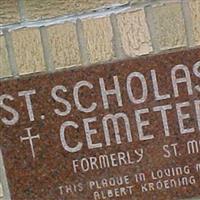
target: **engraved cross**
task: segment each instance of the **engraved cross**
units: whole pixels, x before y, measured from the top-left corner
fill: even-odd
[[[35,160],[35,153],[33,143],[33,139],[40,139],[40,138],[39,134],[38,134],[34,136],[31,135],[31,128],[26,128],[25,130],[27,131],[28,137],[24,137],[20,136],[21,143],[22,142],[28,140],[30,144],[31,148],[32,155]]]

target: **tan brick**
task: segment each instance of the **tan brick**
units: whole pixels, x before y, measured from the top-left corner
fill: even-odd
[[[59,25],[55,25],[48,28],[47,30],[49,42],[49,45],[51,53],[53,64],[56,68],[61,68],[69,66],[78,65],[80,64],[80,56],[78,42],[77,37],[75,24],[73,23],[67,22],[67,23]]]
[[[118,27],[120,32],[122,45],[125,53],[126,55],[131,56],[147,54],[152,51],[152,49],[150,37],[145,19],[145,15],[144,10],[139,10],[137,11],[130,11],[126,13],[122,13],[118,15],[117,16]]]
[[[179,47],[187,45],[186,44],[186,37],[184,21],[182,13],[181,4],[179,3],[168,3],[170,4],[165,4],[161,6],[159,6],[153,7],[151,12],[152,18],[151,23],[153,23],[154,29],[153,31],[154,39],[157,40],[158,48],[162,49],[166,49]]]
[[[3,36],[0,36],[0,77],[7,77],[11,75],[11,72],[8,59],[8,55],[6,47],[5,40]]]
[[[44,0],[35,0],[33,1],[29,0],[25,0],[25,7],[27,16],[31,19],[35,19],[50,18],[66,14],[70,14],[78,12],[83,12],[89,10],[98,8],[104,6],[106,6],[114,4],[123,4],[128,2],[128,0],[97,0],[99,1],[93,0]]]
[[[197,46],[198,45],[200,44],[200,25],[199,27],[200,23],[199,24],[200,20],[200,1],[198,0],[192,0],[188,1],[189,3],[189,7],[191,11],[192,22],[192,26],[191,27],[193,31],[194,42]]]
[[[109,17],[100,17],[102,18],[92,19],[86,19],[82,21],[83,25],[83,30],[89,57],[89,61],[92,63],[103,61],[110,60],[114,55],[112,47],[112,42],[113,34],[110,19]]]
[[[20,74],[26,74],[45,70],[45,65],[43,56],[43,52],[39,30],[35,28],[25,28],[12,32],[12,34],[13,44],[16,62],[17,67]]]
[[[0,0],[0,24],[6,24],[18,22],[20,19],[18,11],[18,6],[17,2],[19,1],[13,0]]]

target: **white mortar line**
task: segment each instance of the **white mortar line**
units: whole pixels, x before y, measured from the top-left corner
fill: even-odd
[[[111,14],[110,19],[113,32],[113,37],[112,41],[113,49],[114,52],[116,57],[120,59],[121,59],[125,58],[125,54],[123,49],[121,39],[121,35],[119,31],[118,25],[117,23],[116,14]]]
[[[187,44],[189,47],[194,46],[194,40],[192,28],[193,25],[192,24],[191,14],[188,3],[188,0],[182,0],[182,7],[183,17],[185,25],[186,34],[187,40]]]
[[[4,31],[6,46],[8,54],[8,58],[10,66],[10,67],[12,74],[14,77],[19,75],[18,70],[16,64],[15,55],[13,45],[12,38],[10,34],[12,34],[7,31],[8,30],[4,30]]]
[[[25,11],[24,0],[18,0],[18,8],[21,21],[26,21],[26,16]]]
[[[156,53],[160,51],[159,43],[156,37],[157,37],[156,35],[156,31],[154,25],[152,13],[153,11],[151,6],[146,6],[144,9],[146,21],[149,31],[151,42],[154,54],[155,53]]]
[[[84,35],[83,29],[83,25],[80,19],[77,19],[76,24],[76,31],[78,42],[80,55],[81,59],[81,63],[84,65],[88,65],[90,63],[89,58],[86,42]]]
[[[7,25],[0,26],[0,31],[4,29],[6,29],[9,31],[16,30],[22,28],[29,28],[34,27],[47,26],[57,24],[61,24],[67,21],[76,22],[77,19],[93,18],[97,18],[101,17],[108,16],[112,13],[117,13],[125,11],[131,8],[128,4],[122,4],[124,5],[119,4],[115,4],[111,6],[113,7],[104,7],[98,10],[93,10],[87,13],[84,12],[80,13],[77,14],[77,13],[70,15],[59,16],[54,18],[49,19],[45,19],[36,21],[26,21],[19,23],[15,24]]]
[[[53,64],[51,55],[51,51],[49,47],[48,38],[48,34],[46,30],[46,27],[40,27],[39,29],[40,31],[41,41],[43,49],[44,60],[45,62],[46,67],[46,71],[51,71],[51,72],[55,71],[54,65]]]

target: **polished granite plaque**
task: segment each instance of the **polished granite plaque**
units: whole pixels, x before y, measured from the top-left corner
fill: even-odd
[[[95,200],[110,199],[115,200],[144,199],[169,200],[200,196],[200,49],[189,50],[153,56],[145,56],[139,58],[98,65],[77,69],[60,71],[52,74],[40,74],[12,80],[0,81],[0,121],[1,135],[0,144],[2,154],[1,175],[5,180],[3,184],[4,193],[13,200]]]

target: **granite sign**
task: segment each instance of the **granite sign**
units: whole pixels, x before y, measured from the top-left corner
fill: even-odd
[[[47,74],[0,82],[0,118],[1,138],[0,142],[5,176],[11,198],[17,200],[57,200],[63,200],[68,199],[72,200],[133,199],[176,199],[196,196],[200,195],[200,60],[200,48],[186,51],[146,57],[79,69],[57,72],[53,74]]]

